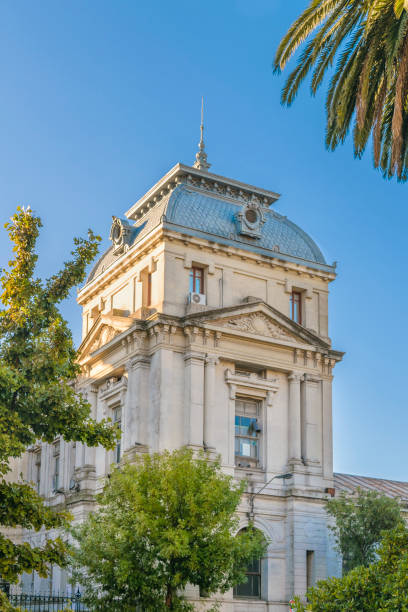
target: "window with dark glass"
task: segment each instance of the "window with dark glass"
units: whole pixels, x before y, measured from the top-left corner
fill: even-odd
[[[54,492],[57,491],[60,485],[60,444],[58,443],[53,445],[53,450],[54,466],[52,482],[52,488]]]
[[[204,269],[199,267],[193,266],[190,271],[190,292],[204,294]]]
[[[259,422],[259,410],[258,401],[250,400],[237,399],[235,405],[235,455],[239,464],[240,457],[252,463],[256,464],[259,459],[259,440],[261,428]]]
[[[292,320],[299,324],[302,324],[302,297],[301,292],[297,291],[292,291],[290,299],[290,315]]]
[[[121,420],[122,414],[121,407],[116,407],[113,411],[113,420],[116,425],[120,428],[121,428]],[[121,454],[121,440],[119,439],[114,450],[114,459],[115,463],[119,463],[120,462]]]
[[[306,581],[307,589],[308,589],[313,586],[314,586],[314,551],[310,550],[306,550]]]
[[[34,480],[37,493],[39,493],[40,489],[41,477],[41,450],[35,452],[35,460],[34,469],[35,467],[34,474]]]
[[[234,587],[234,598],[261,598],[261,559],[257,558],[251,561],[247,567],[245,575],[246,575],[246,581]]]

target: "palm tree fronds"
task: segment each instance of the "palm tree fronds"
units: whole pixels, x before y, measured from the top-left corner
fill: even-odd
[[[380,169],[385,177],[390,178],[396,173],[398,180],[406,180],[408,176],[408,0],[312,0],[309,5],[292,25],[278,47],[274,62],[275,72],[281,71],[300,46],[308,39],[305,48],[298,58],[296,66],[290,73],[282,90],[282,103],[289,105],[293,102],[304,79],[311,73],[311,94],[315,95],[330,67],[335,66],[330,80],[326,98],[326,145],[331,151],[344,142],[352,127],[355,157],[362,157],[372,134],[374,166]]]

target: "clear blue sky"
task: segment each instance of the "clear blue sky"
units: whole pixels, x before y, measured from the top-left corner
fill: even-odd
[[[372,168],[370,151],[362,161],[354,160],[350,141],[332,154],[324,149],[324,98],[311,99],[305,87],[292,109],[280,107],[280,90],[284,79],[273,75],[271,65],[277,44],[291,22],[306,5],[306,0],[231,0],[136,2],[132,0],[2,1],[0,8],[1,93],[0,100],[0,219],[7,220],[18,204],[29,204],[42,217],[44,226],[40,244],[40,273],[50,276],[69,253],[73,235],[83,235],[90,226],[107,240],[112,214],[120,215],[176,162],[192,163],[197,148],[201,94],[206,98],[206,141],[212,171],[282,193],[277,209],[297,223],[316,239],[329,261],[338,260],[338,279],[333,283],[330,301],[330,329],[334,348],[347,352],[343,362],[335,370],[334,401],[334,442],[335,470],[407,480],[407,371],[407,186],[385,181]],[[73,296],[63,309],[78,340],[80,332],[80,313]],[[0,265],[6,264],[10,251],[4,232],[0,244]]]

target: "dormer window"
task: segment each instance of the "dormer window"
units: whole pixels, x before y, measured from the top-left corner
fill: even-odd
[[[190,273],[190,292],[195,293],[204,294],[204,269],[196,266],[192,266]]]
[[[300,291],[293,290],[290,297],[290,316],[293,321],[301,325],[302,323],[302,295]]]

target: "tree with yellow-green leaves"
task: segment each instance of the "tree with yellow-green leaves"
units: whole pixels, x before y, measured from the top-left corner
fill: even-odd
[[[384,177],[390,178],[395,175],[403,182],[408,179],[408,0],[312,0],[309,5],[291,26],[279,45],[274,62],[275,72],[282,71],[298,48],[304,44],[296,66],[289,75],[282,92],[282,102],[288,106],[292,104],[303,81],[311,73],[311,94],[315,95],[329,70],[331,74],[326,99],[326,147],[332,151],[344,141],[351,127],[353,132],[354,152],[356,157],[361,158],[371,135],[373,144],[374,165],[382,171]]]
[[[35,250],[42,221],[28,209],[18,208],[16,213],[5,227],[13,244],[13,257],[7,269],[1,271],[0,348],[0,527],[32,529],[36,530],[62,528],[68,524],[69,516],[63,512],[57,512],[46,506],[29,483],[21,482],[9,482],[6,477],[10,470],[10,460],[21,456],[28,446],[39,440],[51,443],[60,435],[67,441],[76,440],[91,446],[102,445],[108,449],[114,446],[117,434],[108,422],[95,422],[90,415],[90,406],[86,400],[75,392],[73,383],[79,372],[71,333],[57,306],[68,296],[70,289],[84,280],[86,267],[96,256],[99,239],[90,231],[87,239],[75,239],[71,259],[65,263],[61,271],[45,281],[35,277],[35,269],[38,257]],[[0,532],[0,576],[3,581],[16,582],[22,573],[36,571],[45,578],[52,564],[62,565],[66,563],[66,545],[60,537],[48,540],[43,546],[33,547],[26,543],[17,544]],[[0,595],[0,607],[6,609],[6,601]]]

